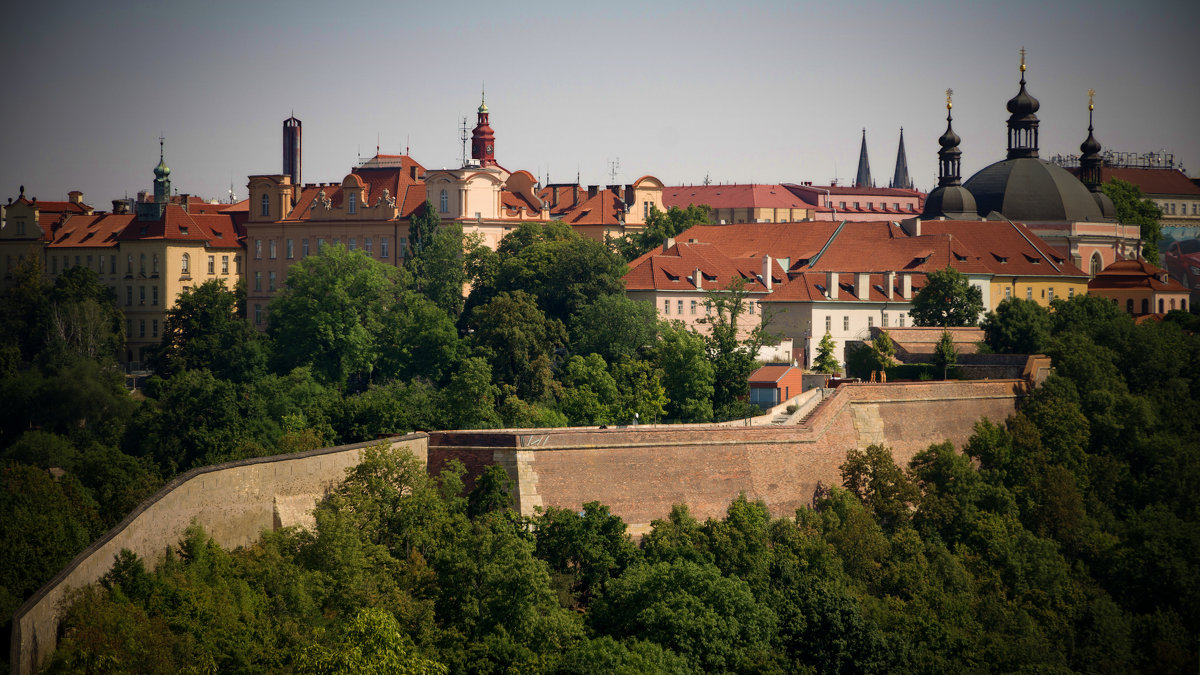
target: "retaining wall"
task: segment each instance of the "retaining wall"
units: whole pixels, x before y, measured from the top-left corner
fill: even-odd
[[[975,422],[984,416],[1000,422],[1013,413],[1026,385],[1024,380],[996,380],[842,385],[802,424],[723,428],[711,425],[674,425],[633,427],[430,432],[428,466],[433,472],[454,458],[468,466],[468,481],[490,463],[504,465],[514,483],[516,502],[522,513],[530,516],[538,506],[578,509],[587,501],[600,501],[625,520],[634,534],[648,532],[652,520],[666,517],[674,503],[687,503],[695,518],[720,517],[739,492],[766,502],[774,516],[791,515],[797,507],[809,504],[817,484],[840,484],[839,468],[848,450],[880,442],[890,447],[897,462],[902,465],[931,444],[949,440],[959,447],[970,437]]]
[[[344,479],[347,468],[357,465],[362,449],[380,443],[376,441],[288,455],[259,458],[194,469],[175,478],[81,554],[33,596],[14,615],[11,642],[11,673],[23,675],[34,672],[46,661],[56,646],[61,601],[69,590],[94,583],[110,570],[115,556],[123,549],[129,549],[153,565],[168,547],[176,546],[190,523],[197,522],[222,546],[229,549],[255,542],[264,530],[299,524],[311,525],[314,504]],[[412,434],[382,442],[411,450],[423,463],[426,458],[427,434]]]

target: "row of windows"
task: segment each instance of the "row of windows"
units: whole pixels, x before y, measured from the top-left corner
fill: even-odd
[[[85,265],[102,275],[106,273],[106,257],[102,255],[95,257],[95,263],[92,255],[75,255],[74,260],[74,266]],[[159,276],[159,254],[151,254],[150,259],[151,264],[149,277],[155,277]],[[185,276],[190,274],[190,254],[184,253],[181,257],[181,274]],[[221,258],[221,274],[230,274],[230,256],[224,254]],[[216,259],[215,255],[208,255],[207,260],[207,270],[209,274],[216,274]],[[139,276],[146,277],[147,254],[141,254],[139,261]],[[49,260],[52,274],[59,274],[59,256],[51,256]],[[107,270],[116,273],[117,269],[117,255],[107,256],[108,266]],[[127,258],[127,276],[132,277],[133,271],[134,257],[131,253]],[[71,256],[64,256],[62,258],[62,272],[71,268]],[[241,273],[241,261],[240,256],[234,256],[237,275]]]
[[[144,319],[139,319],[137,337],[142,338],[147,337],[146,330],[148,322]],[[155,338],[159,338],[159,320],[154,318],[151,322],[151,332],[150,337]],[[126,319],[126,333],[127,339],[135,337],[133,330],[134,326],[132,319]]]
[[[896,211],[901,211],[901,203],[892,203],[892,209]],[[906,211],[915,212],[915,208],[914,204],[910,203],[906,205]],[[869,201],[865,203],[865,208],[870,209],[875,208],[876,204]],[[847,201],[839,201],[839,208],[843,209],[843,210],[847,208]],[[877,206],[881,209],[887,209],[888,207],[887,202],[880,202]],[[864,208],[860,206],[860,202],[856,201],[852,203],[854,209]]]
[[[1176,202],[1159,202],[1159,205],[1165,215],[1177,215],[1176,206]],[[1188,207],[1188,203],[1184,202],[1178,202],[1178,215],[1189,215]],[[1200,215],[1200,202],[1193,202],[1191,205],[1191,215]]]
[[[1055,290],[1053,286],[1042,290],[1041,297],[1049,301],[1053,301],[1055,297]],[[1030,286],[1025,288],[1025,300],[1033,300],[1033,287]],[[1012,287],[1005,287],[1004,292],[1004,300],[1013,298]],[[1068,299],[1073,299],[1075,292],[1075,288],[1071,287],[1068,290]]]
[[[1165,299],[1159,298],[1157,312],[1161,314],[1177,309],[1175,298],[1169,299],[1169,307]],[[1150,300],[1144,297],[1141,301],[1141,314],[1146,314],[1150,313]],[[1135,303],[1133,298],[1126,299],[1126,312],[1130,314],[1134,314]],[[1187,311],[1187,299],[1180,298],[1178,309]],[[1117,304],[1117,299],[1113,298],[1113,303]]]
[[[379,257],[385,259],[389,257],[389,241],[387,237],[379,237]],[[287,260],[295,259],[295,243],[293,239],[286,239],[285,244],[285,254]],[[362,250],[369,256],[374,256],[374,243],[372,237],[364,237]],[[268,241],[268,259],[277,259],[277,253],[276,240],[272,239]],[[263,240],[255,239],[255,259],[263,259]],[[308,257],[310,253],[310,246],[309,239],[301,239],[301,257]],[[348,249],[352,251],[358,250],[358,240],[354,236],[347,240]],[[325,238],[317,238],[317,245],[318,250],[326,244]],[[332,242],[336,245],[342,241],[336,237]],[[401,238],[402,249],[406,244],[406,238]]]
[[[890,326],[890,321],[891,315],[887,312],[881,312],[881,327],[886,328]],[[842,328],[842,333],[848,333],[850,330],[850,315],[843,315]],[[831,333],[833,324],[833,315],[827,315],[825,318],[825,332]],[[898,327],[905,327],[906,323],[906,313],[897,313]],[[869,329],[875,327],[875,316],[872,314],[867,316],[867,323]]]
[[[134,286],[125,286],[126,294],[126,306],[132,306],[134,303]],[[151,306],[157,306],[159,303],[159,287],[156,285],[151,287]],[[138,305],[146,305],[146,286],[138,286]]]

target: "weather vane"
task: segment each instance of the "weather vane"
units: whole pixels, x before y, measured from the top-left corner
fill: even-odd
[[[1094,110],[1094,105],[1093,101],[1095,92],[1095,90],[1090,88],[1088,91],[1089,101],[1089,111]]]
[[[1025,59],[1026,51],[1023,46],[1020,50],[1020,69],[1023,73],[1026,69]]]
[[[953,90],[952,88],[948,88],[945,93],[946,93],[946,106],[948,109],[952,108],[952,100]]]

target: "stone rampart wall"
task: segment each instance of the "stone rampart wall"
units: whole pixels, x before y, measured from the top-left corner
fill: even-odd
[[[186,528],[195,520],[225,549],[254,543],[263,531],[289,525],[310,524],[315,503],[343,480],[347,468],[357,465],[362,449],[380,443],[376,441],[294,454],[253,459],[194,469],[175,478],[76,558],[14,614],[11,642],[11,673],[24,675],[36,671],[55,649],[61,602],[70,589],[94,583],[110,570],[116,554],[127,548],[153,565],[166,549],[177,544]],[[382,442],[409,449],[424,463],[428,436],[424,434],[412,434]]]

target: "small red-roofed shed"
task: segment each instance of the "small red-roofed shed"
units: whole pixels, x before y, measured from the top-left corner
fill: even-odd
[[[763,365],[749,376],[750,396],[750,403],[760,406],[764,410],[780,404],[803,391],[802,384],[803,369],[795,366],[784,364]]]

